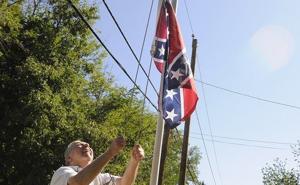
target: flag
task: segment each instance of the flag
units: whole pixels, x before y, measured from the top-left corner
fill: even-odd
[[[198,99],[192,72],[186,55],[186,51],[174,10],[168,0],[162,6],[157,24],[156,32],[152,48],[152,54],[153,60],[158,70],[164,75],[164,79],[162,83],[163,90],[162,99],[162,105],[160,105],[164,120],[170,128],[174,128],[191,116],[196,106]]]

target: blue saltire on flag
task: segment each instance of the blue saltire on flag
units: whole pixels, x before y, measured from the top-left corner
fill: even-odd
[[[166,1],[162,6],[158,20],[152,51],[153,60],[157,68],[160,72],[164,72],[163,91],[162,108],[163,118],[170,128],[174,128],[190,116],[195,109],[198,99],[192,72],[187,58],[184,44],[174,11],[169,1]]]

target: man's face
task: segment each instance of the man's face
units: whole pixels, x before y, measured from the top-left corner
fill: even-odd
[[[71,146],[70,152],[68,156],[69,165],[76,165],[82,167],[82,168],[91,163],[93,159],[93,151],[90,147],[88,143],[80,141],[73,143]]]

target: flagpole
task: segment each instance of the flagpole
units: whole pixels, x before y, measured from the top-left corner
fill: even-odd
[[[162,112],[162,107],[159,107],[159,117],[157,123],[156,135],[155,140],[153,155],[152,164],[151,174],[150,181],[150,185],[158,185],[158,181],[160,172],[161,164],[160,165],[161,159],[161,155],[163,140],[163,133],[168,136],[164,136],[166,137],[170,136],[169,135],[169,129],[167,129],[167,133],[164,133],[165,121],[164,123]],[[163,88],[165,64],[163,64],[163,70],[161,74],[161,75],[160,87],[159,106],[162,106],[163,90]],[[159,22],[157,21],[159,16],[162,4],[165,0],[159,0],[158,4],[157,15],[156,23]],[[176,13],[177,7],[177,0],[172,0],[172,5]],[[167,144],[165,147],[165,152],[167,148]],[[162,165],[164,166],[164,161]],[[162,172],[163,174],[163,170],[162,168]],[[166,157],[165,155],[164,158]]]
[[[160,160],[161,154],[160,156],[161,151],[162,139],[164,129],[163,124],[164,126],[164,122],[161,113],[159,113],[159,117],[157,123],[156,134],[154,148],[152,161],[152,165],[150,181],[150,185],[157,185],[158,181],[159,172]]]
[[[160,86],[159,101],[159,112],[156,130],[156,133],[154,147],[152,162],[152,166],[150,180],[150,185],[157,185],[158,181],[159,171],[160,162],[161,158],[161,154],[163,135],[164,129],[164,125],[165,123],[163,119],[162,110],[162,101],[163,95],[162,97],[163,91],[163,86],[164,74],[164,70],[161,74]],[[159,17],[160,12],[162,4],[164,0],[159,0],[158,5],[157,13],[156,24],[157,24]],[[164,69],[164,63],[163,65],[163,71]]]
[[[185,121],[184,132],[183,141],[181,159],[180,172],[179,177],[179,181],[178,185],[185,185],[186,177],[186,170],[188,155],[188,148],[189,138],[190,122],[190,118],[189,118]],[[193,36],[192,47],[192,51],[191,68],[193,75],[194,73],[194,71],[196,59],[197,39],[194,38],[194,34]]]
[[[168,144],[170,130],[167,125],[166,123],[164,126],[164,131],[162,145],[161,156],[161,160],[159,169],[158,184],[158,185],[162,185],[163,183],[163,177],[165,162],[167,154]]]
[[[157,185],[162,185],[163,183],[163,178],[165,162],[167,155],[168,147],[168,143],[170,132],[170,130],[166,124],[164,124],[164,128],[162,142],[161,155],[159,168],[158,181]],[[173,9],[176,15],[177,9],[177,0],[172,0],[171,2]],[[165,69],[165,68],[166,67],[162,68]],[[162,80],[161,83],[163,83]]]

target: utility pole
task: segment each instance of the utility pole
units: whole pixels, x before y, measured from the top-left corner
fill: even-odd
[[[179,177],[179,181],[178,185],[185,185],[186,177],[186,170],[188,155],[188,146],[189,140],[190,122],[190,118],[189,118],[185,121],[184,132],[183,141],[181,159],[180,172]],[[194,38],[194,35],[192,35],[193,39],[192,44],[192,49],[191,68],[193,75],[194,73],[196,58],[197,40],[197,39]]]

